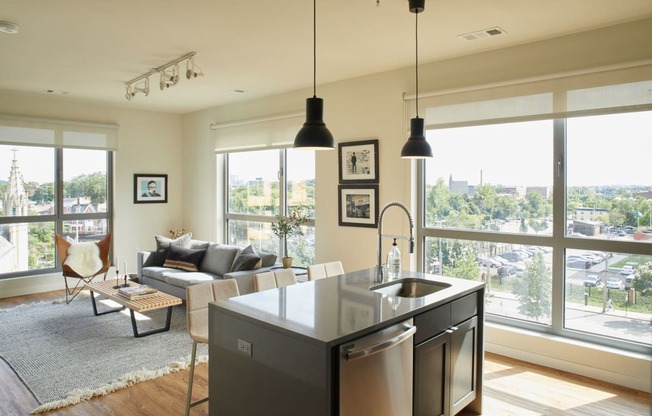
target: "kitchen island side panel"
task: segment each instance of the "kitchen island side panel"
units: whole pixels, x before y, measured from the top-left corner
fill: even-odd
[[[293,334],[271,330],[265,326],[225,311],[214,305],[209,305],[209,415],[214,416],[249,416],[256,415],[281,416],[307,414],[318,416],[333,414],[332,369],[331,350],[319,342],[309,342]]]

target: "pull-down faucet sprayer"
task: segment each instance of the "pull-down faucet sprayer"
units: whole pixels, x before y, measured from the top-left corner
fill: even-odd
[[[385,212],[389,207],[393,206],[397,206],[403,209],[408,217],[410,226],[409,249],[411,255],[414,251],[414,244],[413,231],[414,225],[412,217],[407,208],[403,203],[397,201],[393,201],[386,204],[379,213],[378,228],[378,272],[376,278],[378,282],[383,281],[382,253],[382,241],[383,217]],[[396,236],[392,236],[393,238],[397,238]]]

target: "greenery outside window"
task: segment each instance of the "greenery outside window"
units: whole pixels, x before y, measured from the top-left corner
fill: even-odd
[[[241,246],[253,245],[255,249],[273,253],[280,257],[282,253],[282,242],[273,234],[271,226],[275,220],[275,216],[281,213],[288,214],[292,208],[299,208],[310,218],[307,224],[300,226],[304,236],[294,236],[288,239],[288,251],[293,260],[293,265],[304,266],[314,263],[314,244],[315,232],[314,221],[315,205],[314,152],[290,149],[274,149],[227,153],[226,174],[226,241],[230,244]]]

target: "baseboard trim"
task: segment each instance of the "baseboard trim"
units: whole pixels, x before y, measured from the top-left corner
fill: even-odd
[[[490,323],[486,325],[485,338],[485,350],[489,352],[583,376],[649,393],[652,393],[652,358],[648,355],[635,353],[596,345],[585,342],[519,329],[497,324]]]

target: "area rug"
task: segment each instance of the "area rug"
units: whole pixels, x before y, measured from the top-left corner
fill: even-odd
[[[25,305],[0,311],[0,355],[14,370],[34,395],[40,404],[32,413],[38,413],[78,403],[96,396],[107,394],[143,381],[150,380],[189,367],[192,342],[186,331],[185,306],[174,306],[170,331],[139,338],[134,338],[128,310],[97,316],[93,315],[90,296],[87,292],[83,292],[67,306],[63,300]],[[139,331],[157,328],[164,325],[166,308],[137,315]],[[111,301],[97,298],[99,312],[118,305]],[[207,346],[200,344],[198,350],[198,362],[207,362]]]

